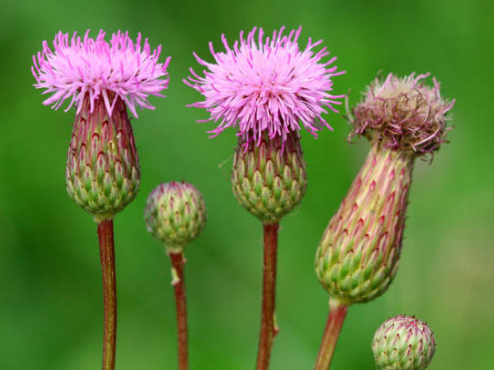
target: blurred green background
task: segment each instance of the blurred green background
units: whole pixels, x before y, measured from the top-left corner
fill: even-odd
[[[194,122],[207,116],[205,112],[184,106],[200,99],[200,94],[181,83],[191,65],[198,69],[192,51],[210,60],[207,44],[212,39],[220,50],[220,33],[235,41],[240,30],[260,26],[271,32],[274,28],[303,26],[302,45],[310,37],[323,40],[347,74],[335,79],[335,93],[350,93],[350,104],[356,104],[362,90],[380,71],[401,74],[431,71],[442,83],[442,95],[458,100],[453,112],[455,129],[431,165],[420,160],[415,170],[401,265],[397,278],[386,294],[372,303],[351,307],[336,353],[333,369],[374,369],[370,345],[375,329],[386,319],[397,314],[415,315],[430,324],[436,335],[438,349],[430,370],[485,370],[494,368],[494,192],[492,103],[493,93],[492,2],[476,0],[363,1],[288,0],[275,2],[173,1],[90,0],[21,2],[2,0],[0,12],[0,68],[2,72],[0,115],[0,370],[84,370],[100,368],[102,326],[101,278],[95,225],[90,216],[74,205],[66,194],[64,177],[66,154],[74,112],[53,111],[43,106],[41,92],[32,88],[31,57],[58,31],[83,33],[90,27],[93,37],[101,27],[110,33],[120,29],[148,37],[153,47],[164,44],[164,54],[173,56],[169,70],[171,81],[167,99],[150,98],[157,111],[140,112],[140,118],[133,121],[143,172],[141,190],[135,201],[115,219],[119,306],[117,369],[176,369],[175,316],[168,261],[159,243],[146,232],[142,215],[147,193],[161,181],[189,180],[203,192],[210,216],[204,234],[187,249],[187,279],[189,296],[191,369],[246,370],[254,368],[259,321],[262,237],[260,223],[239,207],[232,195],[229,180],[235,136],[232,130],[211,141],[205,131],[214,126]],[[312,267],[315,250],[323,230],[348,189],[368,150],[368,143],[347,144],[348,127],[341,115],[333,114],[327,118],[335,130],[322,132],[317,140],[303,134],[303,144],[308,165],[309,187],[300,209],[284,219],[280,236],[278,318],[281,331],[275,342],[272,369],[312,369],[327,313],[327,293],[319,286]]]

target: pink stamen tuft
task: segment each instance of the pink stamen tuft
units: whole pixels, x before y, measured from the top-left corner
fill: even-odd
[[[243,31],[240,32],[240,42],[235,41],[231,49],[224,35],[220,38],[226,51],[222,52],[215,51],[210,42],[210,50],[217,64],[208,63],[193,53],[198,63],[208,69],[202,78],[191,69],[191,76],[183,82],[201,93],[205,99],[189,106],[203,108],[209,112],[214,122],[220,122],[216,129],[210,131],[216,136],[229,127],[238,127],[238,133],[246,143],[253,142],[260,143],[263,132],[271,138],[279,135],[284,143],[289,132],[299,132],[302,126],[315,136],[324,127],[330,127],[322,117],[326,107],[337,112],[333,105],[340,105],[339,99],[345,96],[329,94],[333,85],[332,77],[346,72],[336,72],[337,66],[327,67],[337,59],[333,58],[328,62],[322,64],[321,59],[329,54],[324,47],[318,54],[312,50],[323,41],[314,42],[310,39],[305,49],[300,51],[297,41],[302,29],[292,31],[287,35],[283,35],[284,27],[265,38],[263,30],[259,29],[256,38],[256,26],[245,39]]]
[[[43,103],[57,109],[69,98],[69,109],[74,104],[77,108],[77,113],[82,107],[85,99],[90,99],[90,106],[93,110],[95,100],[102,96],[110,116],[115,103],[115,99],[119,98],[123,100],[131,112],[137,117],[136,107],[143,109],[154,109],[147,99],[151,95],[163,97],[160,92],[168,87],[169,80],[167,69],[170,59],[166,59],[165,63],[159,63],[158,59],[161,51],[161,46],[152,51],[146,38],[141,46],[141,35],[139,34],[135,42],[129,37],[128,32],[123,33],[119,31],[113,35],[109,43],[105,39],[105,32],[101,30],[96,39],[90,38],[88,29],[82,40],[75,32],[69,40],[69,34],[58,33],[53,42],[53,51],[44,40],[42,52],[33,57],[33,66],[32,71],[37,82],[34,86],[40,89],[46,89],[45,93],[54,93]]]

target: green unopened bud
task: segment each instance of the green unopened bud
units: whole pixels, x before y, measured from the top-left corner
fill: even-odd
[[[353,303],[366,302],[382,294],[390,284],[397,271],[405,219],[405,214],[414,160],[414,156],[408,151],[401,152],[390,149],[382,149],[375,145],[336,214],[334,215],[325,231],[317,251],[315,265],[317,276],[332,298],[348,306]]]
[[[373,339],[372,348],[377,368],[383,370],[422,370],[426,368],[432,360],[435,350],[435,340],[432,332],[428,326],[423,322],[412,317],[403,316],[399,315],[384,322],[377,330]]]
[[[172,182],[160,184],[150,194],[147,201],[144,215],[148,231],[156,238],[164,243],[169,253],[178,253],[182,251],[184,247],[198,236],[204,228],[206,221],[206,213],[205,204],[201,194],[193,185],[183,182]]]
[[[234,158],[232,177],[232,186],[235,197],[244,208],[264,223],[275,223],[299,205],[305,192],[307,184],[306,177],[306,167],[300,144],[300,140],[297,133],[289,133],[283,146],[281,138],[277,137],[271,139],[264,135],[260,143],[251,142],[247,143],[240,139]]]
[[[124,101],[116,97],[115,107],[110,118],[102,97],[94,102],[93,112],[90,108],[90,99],[85,99],[82,108],[76,116],[67,160],[66,173],[66,183],[69,196],[83,209],[94,216],[96,222],[111,219],[134,199],[139,189],[140,175],[140,167],[131,126]]]

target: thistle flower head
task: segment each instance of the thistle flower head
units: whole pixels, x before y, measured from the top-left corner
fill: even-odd
[[[91,38],[88,30],[82,40],[75,32],[70,39],[68,34],[58,33],[55,37],[52,50],[46,41],[43,42],[43,49],[34,56],[32,71],[37,81],[35,88],[45,89],[44,94],[52,94],[43,104],[50,105],[57,110],[66,100],[70,100],[66,112],[75,104],[78,114],[82,107],[85,99],[89,100],[92,113],[96,99],[102,97],[110,117],[116,103],[119,98],[123,100],[132,113],[137,117],[136,107],[154,109],[148,100],[149,95],[153,95],[163,97],[160,92],[168,87],[167,69],[170,57],[163,63],[158,62],[161,51],[161,46],[151,51],[147,38],[142,45],[140,33],[135,42],[129,37],[128,32],[123,33],[119,31],[113,35],[109,43],[105,40],[105,33],[102,29],[95,39]]]
[[[399,78],[390,73],[384,81],[376,79],[368,88],[362,100],[353,110],[353,116],[352,123],[355,127],[349,136],[364,135],[379,141],[387,148],[403,150],[413,150],[419,155],[430,153],[438,149],[444,141],[448,130],[446,113],[453,107],[454,101],[447,101],[441,96],[439,83],[433,77],[433,87],[426,86],[423,81],[430,73],[415,76],[414,72],[410,76]]]
[[[206,212],[204,200],[200,192],[191,184],[184,182],[161,183],[152,191],[148,197],[144,214],[148,231],[156,238],[163,242],[166,246],[169,252],[179,252],[190,242],[196,238],[202,231],[206,222]]]
[[[423,322],[412,317],[399,315],[384,322],[377,330],[373,340],[372,347],[377,367],[383,370],[423,370],[429,365],[432,360],[435,350],[435,340],[432,332],[428,326]]]
[[[242,137],[246,145],[253,141],[260,145],[263,133],[267,133],[271,139],[276,136],[280,136],[284,144],[289,133],[299,131],[302,126],[315,136],[323,126],[331,128],[321,115],[327,112],[324,107],[337,112],[334,106],[342,103],[336,100],[344,95],[330,95],[333,83],[332,77],[345,73],[337,70],[337,66],[332,66],[335,57],[325,62],[322,60],[330,54],[325,47],[316,51],[322,40],[313,43],[310,37],[305,49],[300,49],[298,44],[301,28],[284,36],[284,27],[267,37],[261,29],[254,28],[245,39],[242,31],[239,39],[231,47],[223,34],[222,39],[225,52],[216,52],[210,42],[210,50],[216,62],[210,63],[194,54],[199,64],[206,68],[203,78],[190,69],[192,76],[183,82],[202,93],[205,99],[192,105],[199,108],[204,108],[212,115],[207,121],[219,122],[218,126],[211,132],[215,137],[228,127],[238,127],[238,135]]]

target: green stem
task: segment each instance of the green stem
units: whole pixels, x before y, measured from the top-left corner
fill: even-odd
[[[263,224],[264,238],[264,251],[263,274],[262,318],[261,319],[261,326],[256,370],[268,370],[270,361],[272,347],[274,338],[278,331],[275,320],[275,304],[276,282],[277,252],[279,223],[272,224]]]
[[[98,234],[100,249],[100,255],[102,271],[103,285],[104,319],[103,359],[102,366],[102,370],[115,370],[116,337],[117,311],[116,292],[115,264],[113,220],[105,220],[98,224]]]
[[[176,253],[169,253],[172,266],[172,273],[176,304],[177,329],[178,337],[178,354],[179,370],[188,370],[188,333],[187,320],[186,297],[184,274],[184,266],[186,261],[182,252]]]
[[[330,310],[325,330],[323,336],[320,348],[314,369],[315,370],[328,370],[330,366],[338,339],[348,310],[348,306],[343,305],[338,302],[330,300]]]

